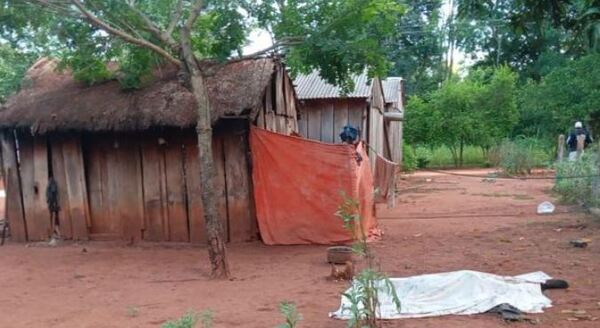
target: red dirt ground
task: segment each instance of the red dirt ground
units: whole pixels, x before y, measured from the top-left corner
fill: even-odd
[[[85,244],[66,244],[53,248],[37,245],[10,244],[0,248],[0,327],[158,327],[167,320],[178,317],[189,309],[197,310],[212,309],[215,317],[215,327],[273,327],[282,322],[276,305],[283,300],[295,301],[304,319],[299,327],[345,327],[345,322],[329,319],[326,315],[337,308],[346,283],[325,280],[331,269],[324,261],[326,246],[267,247],[259,243],[230,245],[229,251],[234,281],[212,281],[207,278],[208,264],[205,250],[197,247],[142,244],[131,247],[113,243],[93,242]],[[382,241],[372,244],[385,271],[395,277],[463,269],[470,269],[505,275],[512,275],[541,270],[555,277],[569,280],[571,289],[547,292],[555,306],[542,314],[532,316],[540,327],[600,327],[600,321],[568,321],[571,316],[563,310],[582,309],[593,317],[600,317],[600,243],[593,242],[585,249],[571,248],[568,240],[581,237],[595,239],[600,231],[600,223],[581,213],[575,207],[557,206],[558,214],[543,216],[535,214],[537,204],[544,200],[554,200],[548,192],[552,182],[545,180],[501,180],[486,182],[479,178],[441,175],[422,172],[402,180],[397,206],[394,210],[380,209],[378,214],[385,233]],[[392,321],[384,323],[384,327],[501,327],[507,325],[494,315],[474,315]],[[523,327],[529,323],[515,323],[510,326]]]

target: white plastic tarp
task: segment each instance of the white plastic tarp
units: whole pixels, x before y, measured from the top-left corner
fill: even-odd
[[[526,313],[541,313],[544,308],[551,307],[551,300],[543,295],[540,284],[552,278],[543,272],[535,272],[513,277],[497,275],[474,271],[465,270],[452,272],[422,275],[404,278],[390,278],[402,306],[399,313],[391,297],[383,288],[379,291],[380,311],[378,317],[382,319],[393,319],[425,317],[447,315],[467,315],[485,312],[498,305],[507,303]],[[346,309],[351,305],[343,295],[341,305],[336,312],[330,313],[330,317],[341,319],[350,319],[350,312]],[[352,287],[345,292],[351,291]]]

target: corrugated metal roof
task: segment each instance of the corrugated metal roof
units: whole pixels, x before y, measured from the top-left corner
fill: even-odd
[[[328,83],[320,77],[319,72],[315,70],[311,73],[306,75],[300,75],[295,79],[294,84],[296,88],[296,92],[299,99],[328,99],[341,97],[341,88]],[[355,85],[355,90],[344,97],[349,98],[366,98],[370,96],[371,88],[366,72],[360,75],[353,76],[353,80]]]
[[[395,102],[399,102],[401,82],[402,78],[398,77],[389,77],[382,81],[383,90],[385,99],[387,103]]]

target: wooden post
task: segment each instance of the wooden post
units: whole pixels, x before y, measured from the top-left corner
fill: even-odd
[[[577,159],[580,159],[581,155],[582,156],[585,144],[585,142],[586,136],[583,134],[579,134],[581,135],[577,135]]]
[[[2,155],[2,160],[3,172],[6,191],[6,215],[11,228],[11,240],[23,242],[27,240],[27,233],[24,215],[22,193],[18,170],[14,134],[10,131],[5,131],[0,134],[0,140]]]
[[[562,161],[564,157],[565,143],[565,136],[564,134],[560,134],[558,138],[557,158],[557,161]]]

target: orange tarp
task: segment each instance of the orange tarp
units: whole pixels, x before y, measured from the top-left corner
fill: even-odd
[[[344,229],[342,219],[334,215],[342,201],[342,192],[359,201],[365,232],[375,227],[375,218],[373,212],[373,180],[366,152],[361,144],[357,146],[327,144],[306,139],[279,134],[252,127],[250,134],[254,192],[257,219],[263,242],[269,245],[312,244],[336,244],[351,241],[351,234]],[[357,162],[357,152],[361,159]]]

